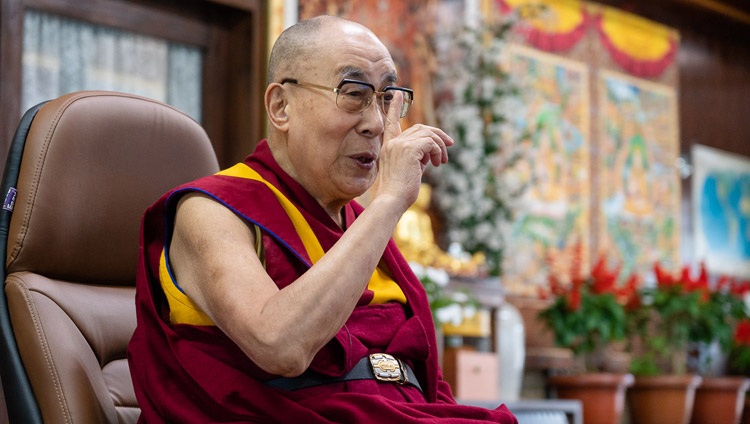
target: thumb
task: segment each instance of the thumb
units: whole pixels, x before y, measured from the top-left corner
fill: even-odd
[[[384,133],[384,142],[400,135],[402,131],[400,125],[400,117],[403,104],[403,93],[397,90],[394,90],[394,95],[390,102],[390,104],[386,118]]]

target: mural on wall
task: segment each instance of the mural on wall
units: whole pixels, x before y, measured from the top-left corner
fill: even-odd
[[[519,180],[531,183],[518,203],[515,222],[509,242],[514,254],[505,256],[504,284],[513,294],[534,295],[540,286],[546,284],[546,263],[551,259],[560,267],[573,263],[570,259],[576,244],[580,243],[581,261],[588,262],[590,222],[590,160],[588,67],[582,63],[521,46],[514,46],[510,51],[511,68],[522,87],[523,118],[518,124],[528,128],[531,134],[528,159],[525,165],[516,167]],[[555,269],[561,275],[570,275],[566,269]]]
[[[434,91],[437,57],[444,52],[435,41],[435,31],[448,23],[471,22],[472,12],[491,20],[494,14],[518,13],[524,22],[509,49],[509,65],[524,87],[521,94],[524,113],[517,125],[534,133],[527,143],[531,160],[513,170],[513,177],[530,185],[517,207],[511,233],[509,254],[503,259],[503,284],[512,295],[533,296],[546,286],[548,274],[570,275],[565,268],[579,252],[581,262],[591,264],[595,256],[604,252],[614,263],[620,264],[623,277],[633,271],[648,275],[655,260],[670,266],[679,266],[680,202],[680,181],[673,161],[678,158],[677,67],[675,60],[680,35],[674,30],[618,10],[582,0],[307,0],[298,2],[299,20],[321,14],[339,15],[368,25],[389,46],[400,72],[400,84],[415,89],[415,104],[404,126],[419,122],[439,126],[435,111],[439,102]]]
[[[598,199],[597,210],[597,250],[622,263],[621,276],[629,275],[632,270],[642,274],[651,272],[654,262],[658,261],[668,267],[679,267],[679,246],[680,182],[677,170],[673,165],[679,153],[676,94],[673,88],[613,72],[602,71],[598,79],[599,111],[599,148],[595,161],[597,172]]]
[[[693,216],[696,259],[705,261],[707,268],[712,272],[745,278],[750,275],[750,158],[695,144],[692,149],[692,158],[694,169],[692,184]]]
[[[680,35],[672,29],[619,10],[580,0],[497,0],[501,14],[520,12],[529,24],[522,28],[524,44],[534,49],[554,53],[552,57],[565,58],[582,63],[587,71],[583,89],[592,96],[583,113],[593,136],[586,148],[591,154],[591,167],[581,190],[587,199],[579,203],[586,210],[579,215],[586,223],[578,227],[585,237],[581,240],[584,265],[604,253],[612,264],[620,264],[623,279],[632,271],[649,274],[655,260],[671,266],[679,262],[679,242],[680,186],[674,163],[678,155],[678,122],[675,93],[677,85],[675,56]],[[568,225],[556,225],[548,238],[558,237],[558,244],[550,246],[544,254],[548,259],[547,265],[533,259],[542,265],[533,279],[523,272],[524,267],[508,268],[503,282],[545,284],[547,274],[566,277],[569,273],[559,265],[571,262],[572,248],[578,241],[571,237]],[[519,224],[528,218],[528,212],[519,210]],[[529,287],[512,290],[524,294],[533,292]],[[519,261],[526,258],[507,258]],[[547,214],[555,208],[546,208]]]

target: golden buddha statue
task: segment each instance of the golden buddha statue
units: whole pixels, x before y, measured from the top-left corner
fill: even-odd
[[[442,250],[436,242],[433,231],[432,220],[428,212],[431,199],[432,188],[427,184],[422,183],[417,199],[402,216],[397,225],[394,234],[394,240],[407,261],[417,263],[421,265],[442,269],[453,275],[470,276],[478,276],[484,269],[484,256],[480,253],[472,255],[468,258],[453,256]]]

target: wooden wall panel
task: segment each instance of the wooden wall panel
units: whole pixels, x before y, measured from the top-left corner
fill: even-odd
[[[680,65],[681,94],[680,106],[683,152],[688,152],[691,145],[696,143],[710,146],[740,154],[750,157],[750,44],[741,45],[731,40],[720,41],[711,39],[710,35],[684,30],[682,34],[682,49],[679,57]]]

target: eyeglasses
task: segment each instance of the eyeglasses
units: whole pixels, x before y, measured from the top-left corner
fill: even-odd
[[[281,81],[281,84],[289,83],[329,91],[336,93],[336,105],[341,109],[345,111],[354,113],[363,111],[370,106],[375,97],[386,116],[396,91],[402,92],[403,96],[403,103],[400,116],[401,119],[407,115],[409,108],[413,101],[413,90],[407,88],[391,86],[384,87],[382,91],[376,91],[373,85],[365,82],[346,79],[342,80],[336,88],[307,83],[300,82],[295,79],[287,78]]]

